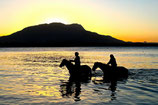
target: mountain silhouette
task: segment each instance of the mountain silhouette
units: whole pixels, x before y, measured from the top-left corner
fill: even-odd
[[[100,35],[96,33],[88,31],[87,31],[79,24],[71,24],[67,25],[60,23],[51,23],[49,24],[42,24],[25,28],[22,30],[14,33],[8,36],[6,36],[0,37],[0,46],[21,46],[23,47],[28,46],[32,47],[37,46],[35,47],[49,46],[47,47],[56,46],[97,46],[116,45],[123,45],[127,43],[125,42],[117,39],[110,36]]]

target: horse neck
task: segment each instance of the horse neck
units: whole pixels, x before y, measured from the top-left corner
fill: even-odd
[[[106,64],[102,64],[104,63],[97,62],[96,64],[96,68],[98,68],[98,67],[103,70],[109,66]]]
[[[69,71],[70,73],[73,68],[73,64],[71,62],[67,61],[65,65]]]

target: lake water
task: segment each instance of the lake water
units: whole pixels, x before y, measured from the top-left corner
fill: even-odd
[[[70,104],[81,105],[102,105],[107,104],[111,105],[116,104],[123,105],[157,105],[158,103],[158,47],[59,47],[47,48],[0,48],[0,104],[49,104],[56,104],[58,105],[63,104],[72,105]],[[97,69],[97,73],[89,82],[76,84],[77,83],[69,83],[69,75],[68,70],[64,67],[59,69],[59,65],[63,59],[74,59],[74,51],[79,51],[82,65],[89,65],[91,68],[95,62],[100,62],[107,63],[109,59],[109,54],[114,54],[115,57],[119,66],[123,66],[129,69],[130,74],[127,80],[121,81],[117,81],[116,90],[112,92],[110,88],[110,83],[106,83],[102,82],[102,71],[99,69]]]

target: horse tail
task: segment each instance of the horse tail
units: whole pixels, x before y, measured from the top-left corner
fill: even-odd
[[[89,75],[91,78],[92,74],[92,70],[89,66]]]

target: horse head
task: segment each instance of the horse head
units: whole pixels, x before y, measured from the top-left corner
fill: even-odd
[[[111,67],[109,65],[99,62],[95,62],[93,66],[92,71],[95,71],[98,67],[102,70],[104,71],[105,69],[109,69]]]
[[[98,67],[98,62],[95,62],[92,68],[92,71],[95,71]]]
[[[72,68],[74,66],[69,60],[63,59],[60,65],[58,66],[61,67],[65,66],[69,68],[69,67]]]
[[[72,75],[73,74],[74,66],[69,60],[63,59],[60,65],[58,66],[61,67],[66,66],[66,67],[69,71],[70,75]]]
[[[60,67],[62,67],[66,65],[67,60],[65,59],[64,58],[59,66]]]

